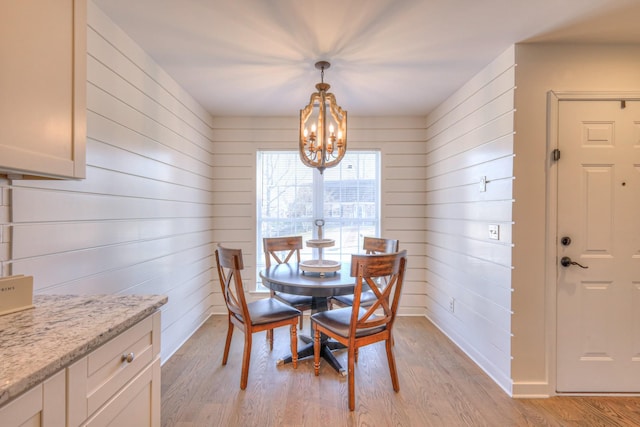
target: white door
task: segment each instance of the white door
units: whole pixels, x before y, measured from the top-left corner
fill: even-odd
[[[558,206],[557,251],[558,255],[557,308],[557,391],[562,392],[640,392],[640,101],[561,101],[559,106],[558,145],[560,156],[558,163]],[[561,266],[563,256],[588,268],[573,264]]]

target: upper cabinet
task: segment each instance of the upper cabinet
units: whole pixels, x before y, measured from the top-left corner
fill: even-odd
[[[0,173],[53,178],[85,178],[86,114],[86,0],[0,0]]]

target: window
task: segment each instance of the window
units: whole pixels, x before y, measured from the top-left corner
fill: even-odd
[[[297,151],[258,151],[257,156],[257,270],[264,268],[262,238],[295,235],[303,235],[303,242],[318,236],[314,220],[324,218],[323,237],[335,240],[335,246],[323,250],[323,258],[348,263],[352,254],[361,252],[363,236],[378,236],[380,228],[380,154],[376,151],[351,151],[347,152],[340,164],[333,168],[326,169],[323,174],[302,164]],[[305,246],[301,254],[302,259],[314,259],[318,256]]]

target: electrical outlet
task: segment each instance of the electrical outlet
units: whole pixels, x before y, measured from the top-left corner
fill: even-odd
[[[449,305],[449,311],[452,313],[456,312],[455,311],[455,300],[454,298],[450,298]]]

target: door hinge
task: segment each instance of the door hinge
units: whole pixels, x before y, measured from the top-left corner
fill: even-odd
[[[552,152],[552,160],[554,161],[558,161],[560,159],[561,155],[560,150],[558,149],[554,149]]]

